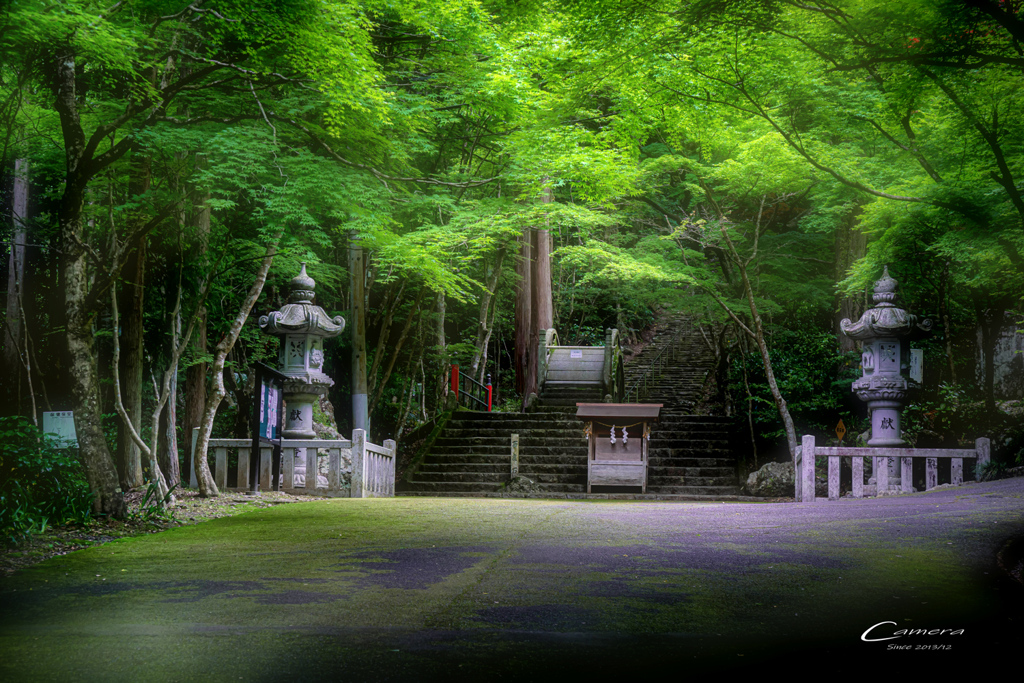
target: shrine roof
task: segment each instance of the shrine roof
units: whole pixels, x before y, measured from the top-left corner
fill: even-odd
[[[577,403],[577,418],[585,419],[600,418],[638,418],[650,421],[657,421],[663,404],[583,403]]]

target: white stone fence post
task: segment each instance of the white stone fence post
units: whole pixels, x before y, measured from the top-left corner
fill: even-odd
[[[352,446],[352,468],[351,498],[374,497],[393,497],[395,488],[395,466],[396,444],[395,440],[386,440],[382,446],[365,441],[365,430],[357,429],[353,431]]]
[[[838,500],[840,488],[840,458],[849,456],[852,460],[852,497],[859,498],[864,496],[864,474],[863,459],[869,457],[873,459],[877,491],[886,490],[889,486],[889,457],[901,460],[901,493],[912,493],[913,458],[925,458],[925,490],[929,490],[938,485],[938,458],[947,458],[951,460],[951,484],[960,486],[963,482],[963,459],[976,459],[976,471],[990,460],[990,440],[984,437],[976,439],[975,449],[937,449],[854,447],[816,447],[814,435],[803,435],[802,446],[798,451],[795,476],[797,502],[815,502],[815,458],[819,455],[828,457],[828,472],[829,500]]]
[[[281,490],[291,494],[306,494],[329,497],[394,497],[396,443],[390,439],[381,446],[367,442],[364,430],[355,430],[352,440],[282,439]],[[214,454],[213,476],[219,490],[248,491],[248,475],[252,450],[252,439],[211,439],[209,447]],[[259,466],[259,483],[261,491],[273,490],[271,485],[272,447],[260,447]],[[307,459],[305,485],[295,485],[294,465],[296,449],[305,449]],[[228,488],[228,450],[237,450],[237,472],[235,486]],[[327,459],[327,484],[324,488],[317,480],[322,457]],[[351,451],[351,471],[344,463],[343,451]],[[345,485],[345,474],[349,474],[350,486]]]

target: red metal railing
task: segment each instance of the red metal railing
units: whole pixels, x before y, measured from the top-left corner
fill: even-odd
[[[493,403],[493,390],[490,375],[487,375],[487,385],[481,384],[469,376],[461,373],[458,365],[451,365],[451,371],[450,390],[454,392],[458,402],[468,408],[491,412]]]

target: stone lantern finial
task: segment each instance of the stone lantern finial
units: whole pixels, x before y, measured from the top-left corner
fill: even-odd
[[[315,292],[316,282],[306,273],[306,263],[302,262],[300,273],[290,281],[291,293],[289,294],[288,303],[312,303],[315,296]]]
[[[873,301],[881,306],[889,306],[893,305],[897,296],[895,292],[898,282],[890,276],[886,265],[884,268],[883,277],[877,281],[874,286]]]

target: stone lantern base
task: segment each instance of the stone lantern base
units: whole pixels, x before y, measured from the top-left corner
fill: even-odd
[[[868,403],[871,413],[871,430],[872,436],[867,443],[870,447],[895,447],[904,446],[906,442],[901,438],[900,413],[902,402],[897,400],[881,401],[875,400]]]

